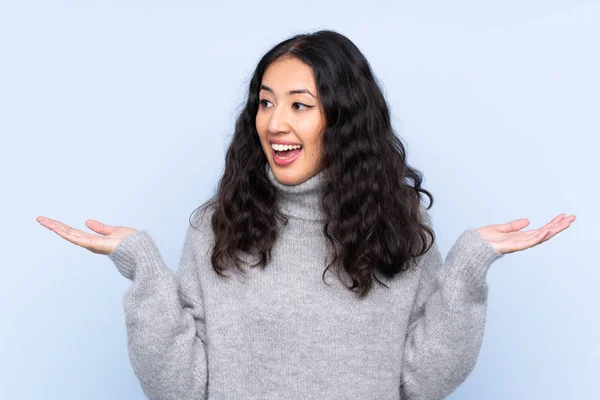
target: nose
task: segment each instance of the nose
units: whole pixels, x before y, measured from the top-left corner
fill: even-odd
[[[268,129],[270,133],[274,134],[279,133],[285,133],[290,131],[290,125],[288,122],[288,115],[285,111],[284,107],[273,107],[273,111],[271,113],[268,125]]]

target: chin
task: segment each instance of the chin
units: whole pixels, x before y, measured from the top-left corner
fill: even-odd
[[[295,174],[283,173],[279,173],[275,172],[274,174],[277,180],[282,184],[290,186],[299,184],[303,180],[293,175]]]
[[[272,163],[272,167],[274,174],[275,178],[282,184],[290,186],[297,185],[307,180],[311,177],[303,172],[298,170],[294,170],[286,167],[282,167],[275,164],[274,166]]]

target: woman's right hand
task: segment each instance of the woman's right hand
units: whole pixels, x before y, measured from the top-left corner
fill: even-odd
[[[98,221],[89,219],[86,222],[86,226],[93,231],[101,235],[92,234],[75,229],[65,224],[55,220],[41,216],[35,219],[45,227],[53,231],[66,240],[97,254],[109,255],[126,236],[138,231],[131,228],[119,226],[108,226]]]

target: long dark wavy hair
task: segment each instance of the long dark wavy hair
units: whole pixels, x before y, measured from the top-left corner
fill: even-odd
[[[322,273],[325,284],[325,274],[332,265],[341,266],[353,283],[347,287],[361,298],[368,294],[374,280],[388,287],[375,276],[376,271],[389,279],[409,268],[409,261],[426,253],[435,240],[434,230],[426,223],[430,220],[421,211],[420,191],[430,198],[429,210],[433,204],[433,195],[421,187],[423,174],[407,165],[405,148],[391,126],[389,108],[368,62],[356,45],[342,34],[329,30],[321,30],[310,34],[299,34],[282,41],[266,53],[258,63],[250,81],[246,103],[236,121],[233,137],[226,154],[225,168],[215,195],[204,205],[213,209],[211,220],[214,240],[211,257],[213,269],[225,278],[224,271],[233,265],[243,273],[243,261],[239,256],[240,251],[257,256],[259,261],[249,266],[265,268],[271,257],[271,250],[279,233],[278,220],[287,223],[287,218],[278,210],[276,189],[269,181],[265,167],[267,162],[255,124],[259,103],[259,91],[263,75],[269,65],[281,57],[295,57],[312,68],[326,120],[323,142],[323,166],[325,186],[321,204],[327,218],[322,229],[334,257]],[[426,235],[432,240],[427,244]]]

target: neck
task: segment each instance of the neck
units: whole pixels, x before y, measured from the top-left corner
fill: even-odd
[[[272,184],[278,191],[277,201],[280,209],[285,215],[296,218],[321,222],[325,222],[325,215],[321,206],[321,202],[324,186],[324,175],[322,170],[307,180],[297,185],[285,185],[278,181],[268,161],[266,167],[267,176]]]

